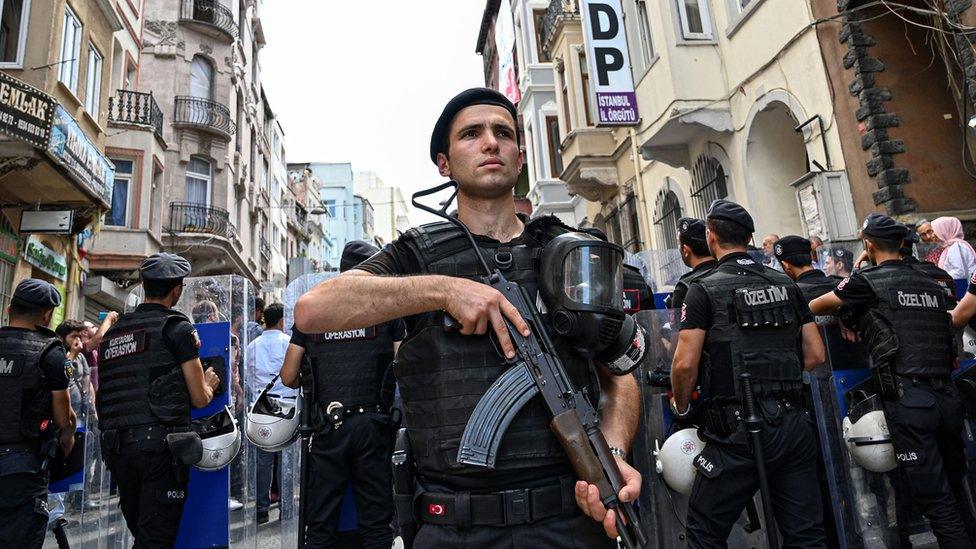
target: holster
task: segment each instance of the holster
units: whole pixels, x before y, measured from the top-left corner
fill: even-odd
[[[872,373],[877,381],[882,398],[886,400],[896,400],[901,397],[902,391],[897,380],[894,369],[895,358],[900,348],[900,343],[894,329],[886,319],[879,314],[873,312],[869,312],[862,323],[862,336],[870,350],[872,362]]]
[[[166,443],[170,451],[177,460],[186,465],[193,465],[197,463],[202,459],[203,451],[202,440],[196,432],[190,431],[188,432],[182,432],[170,433],[166,435]]]
[[[404,543],[404,548],[409,549],[412,545],[417,527],[417,518],[415,512],[414,502],[416,490],[413,467],[413,459],[409,439],[406,428],[400,428],[397,432],[394,444],[394,449],[391,460],[392,464],[395,516],[400,536]]]

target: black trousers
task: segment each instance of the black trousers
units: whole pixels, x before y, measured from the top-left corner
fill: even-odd
[[[812,420],[804,413],[795,409],[781,411],[779,425],[764,422],[761,433],[766,470],[774,503],[773,511],[784,547],[826,547],[826,538],[822,525],[823,513],[816,461],[818,450]],[[711,437],[705,434],[706,446],[701,455],[707,463],[698,460],[698,471],[689,500],[687,530],[689,548],[705,548],[724,547],[733,526],[748,502],[760,488],[748,433],[740,424],[738,430],[727,437]]]
[[[615,548],[617,543],[607,536],[601,524],[581,513],[571,517],[556,517],[547,520],[516,526],[496,527],[486,526],[472,527],[460,530],[452,526],[424,524],[418,530],[413,547],[417,549],[443,549],[450,548],[481,549],[534,549],[553,548],[584,549]]]
[[[48,491],[48,474],[40,472],[40,461],[31,452],[11,452],[0,455],[0,547],[9,548],[41,548],[44,541],[48,519],[47,501]]]
[[[964,412],[954,387],[948,386],[943,390],[936,390],[926,385],[915,385],[910,382],[903,382],[904,395],[899,399],[884,402],[884,412],[898,462],[907,480],[906,484],[912,498],[928,520],[940,546],[944,548],[972,548],[976,544],[976,525],[964,487],[967,468],[962,435]]]
[[[389,549],[393,539],[392,519],[393,513],[392,476],[390,459],[392,451],[392,427],[389,417],[380,414],[366,413],[347,417],[338,429],[313,435],[311,449],[309,453],[308,492],[304,499],[306,523],[306,549],[335,548],[340,512],[344,496],[350,483],[354,492],[359,528],[365,549],[379,548]]]
[[[138,549],[172,547],[176,539],[187,494],[189,467],[176,462],[163,441],[142,441],[123,446],[110,458],[109,468],[118,487],[119,506],[129,530],[135,538],[134,547]]]

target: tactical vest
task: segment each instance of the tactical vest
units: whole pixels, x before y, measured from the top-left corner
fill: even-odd
[[[709,265],[702,267],[697,270],[690,271],[682,275],[677,282],[667,304],[668,308],[677,310],[681,308],[689,288],[691,284],[709,273],[715,268],[716,262],[711,260]]]
[[[838,319],[835,315],[816,315],[815,320],[821,331],[828,357],[828,362],[832,370],[842,370],[864,368],[868,366],[868,351],[863,341],[851,341],[844,337]],[[835,290],[841,279],[837,277],[823,275],[821,276],[806,277],[796,281],[804,300],[808,303],[819,297]]]
[[[138,309],[134,312],[123,315],[104,336],[99,348],[99,390],[96,394],[100,420],[103,430],[129,428],[160,424],[188,427],[190,420],[190,398],[180,364],[165,343],[163,329],[170,321],[189,320],[176,310]]]
[[[712,313],[712,323],[706,334],[705,348],[710,358],[710,365],[700,374],[703,391],[706,396],[723,401],[741,398],[739,374],[750,372],[757,394],[794,394],[802,390],[802,370],[800,340],[801,320],[798,315],[791,290],[793,283],[786,275],[762,266],[743,256],[739,261],[750,261],[750,270],[732,261],[720,263],[712,272],[697,281],[707,293]]]
[[[904,260],[904,262],[915,270],[927,276],[945,289],[947,300],[947,309],[952,310],[957,303],[955,279],[953,279],[949,273],[936,265],[928,262],[924,262],[916,260],[912,261]]]
[[[45,418],[50,418],[53,412],[50,408],[50,399],[45,402],[39,401],[47,410],[28,410],[38,397],[43,398],[47,389],[44,375],[40,367],[41,360],[49,349],[62,343],[53,331],[42,328],[34,331],[0,328],[0,401],[7,412],[0,416],[0,446],[26,442],[35,435],[34,428],[39,426],[24,426],[26,413],[46,413]]]
[[[393,359],[393,341],[386,323],[372,327],[348,331],[310,334],[306,352],[316,384],[315,403],[325,406],[335,401],[341,402],[346,408],[374,406],[380,404],[380,392],[383,375]]]
[[[493,473],[480,468],[457,463],[459,440],[476,405],[495,380],[505,371],[505,364],[488,335],[464,335],[444,332],[441,312],[426,315],[412,326],[410,334],[398,349],[395,370],[404,404],[404,413],[414,457],[421,473],[429,476],[482,478]],[[500,447],[495,469],[502,472],[536,467],[566,465],[568,461],[564,451],[549,429],[550,416],[540,397],[536,397],[523,407],[507,429]],[[484,270],[463,233],[451,224],[443,222],[412,229],[406,236],[414,241],[419,251],[418,258],[425,272],[484,281]],[[557,234],[573,230],[548,218],[526,223],[525,238],[533,244],[512,246],[477,237],[479,246],[490,268],[498,267],[507,278],[522,285],[531,296],[537,295],[537,261],[544,243]],[[589,361],[560,350],[560,356],[575,388],[584,388],[591,382]],[[557,340],[556,348],[567,348]]]
[[[951,328],[951,319],[946,309],[946,289],[921,272],[901,264],[884,264],[861,271],[861,275],[871,288],[877,300],[875,306],[863,314],[859,322],[862,335],[872,346],[872,355],[877,357],[884,353],[884,332],[893,332],[897,343],[897,350],[894,355],[894,373],[907,376],[948,376],[954,363],[953,335]]]

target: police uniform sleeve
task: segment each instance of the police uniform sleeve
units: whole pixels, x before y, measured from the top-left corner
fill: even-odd
[[[164,330],[164,338],[166,343],[177,360],[179,364],[199,357],[200,341],[199,336],[195,327],[190,322],[182,320],[176,320],[168,323]]]
[[[706,330],[710,328],[711,316],[710,303],[705,289],[698,284],[692,284],[688,289],[680,313],[680,329],[701,329]]]
[[[391,335],[391,339],[396,342],[402,341],[406,336],[406,329],[404,321],[401,319],[397,319],[390,322],[388,326],[389,331]]]
[[[803,296],[799,288],[794,285],[792,288],[794,303],[796,304],[798,316],[799,316],[801,325],[813,322],[815,322],[815,317],[809,308],[809,305],[807,301]]]
[[[408,275],[417,274],[421,272],[416,255],[406,237],[401,237],[385,246],[382,250],[357,266],[356,269],[365,271],[375,275],[385,276]]]
[[[875,298],[872,290],[868,283],[859,273],[855,272],[840,282],[834,292],[846,305],[852,308],[857,309],[870,304]]]
[[[307,347],[306,338],[308,336],[295,327],[293,325],[292,331],[292,335],[289,343],[300,347],[304,349]]]
[[[62,347],[55,346],[45,354],[40,363],[40,367],[47,381],[47,390],[56,391],[68,389],[69,383],[69,378],[67,370],[69,362]]]

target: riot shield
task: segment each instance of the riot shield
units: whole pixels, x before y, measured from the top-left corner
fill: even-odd
[[[679,250],[675,249],[642,251],[628,256],[627,263],[638,267],[655,295],[655,309],[665,309],[664,299],[673,291],[675,285],[681,276],[690,270],[683,262]]]

